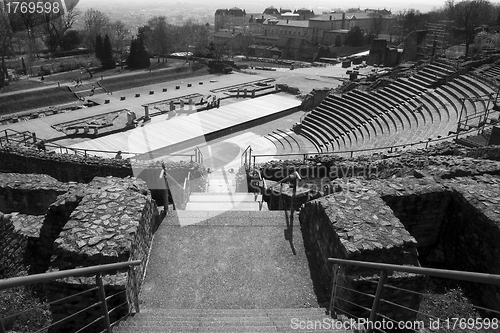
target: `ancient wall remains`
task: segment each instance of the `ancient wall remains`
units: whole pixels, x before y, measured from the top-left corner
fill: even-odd
[[[147,259],[153,236],[161,220],[158,209],[145,182],[135,178],[96,177],[89,184],[63,183],[45,175],[0,174],[0,190],[8,194],[1,209],[18,210],[32,214],[14,212],[7,214],[0,213],[0,273],[2,277],[11,277],[29,264],[35,263],[32,268],[37,273],[135,260],[141,260],[142,264],[134,268],[137,284],[128,273],[109,272],[105,279],[106,289],[111,293],[125,291],[113,299],[109,306],[113,307],[122,304],[114,315],[123,316],[129,309],[134,310],[134,295],[136,288],[140,288],[145,271]],[[50,283],[46,285],[47,296],[53,300],[63,295],[67,296],[86,289],[96,284],[93,277],[76,277]],[[84,294],[75,298],[51,306],[54,322],[70,313],[74,313],[98,301],[97,295]],[[58,326],[55,330],[62,331],[75,327],[79,327],[90,318],[96,318],[101,315],[99,307],[83,312],[66,323]],[[32,200],[37,200],[34,209]]]
[[[161,164],[137,161],[132,164],[128,159],[120,160],[89,156],[85,157],[72,154],[62,154],[23,148],[5,146],[0,148],[0,171],[5,172],[12,172],[24,174],[42,174],[50,176],[62,182],[90,183],[96,175],[100,177],[112,176],[120,178],[129,177],[135,177],[143,179],[151,190],[156,191],[154,195],[156,201],[161,203],[165,186],[159,176],[162,169]],[[207,173],[205,167],[197,163],[183,162],[166,162],[166,168],[171,176],[182,185],[188,173],[191,173],[193,192],[204,188]]]
[[[333,277],[333,265],[327,262],[327,258],[335,258],[418,266],[417,242],[373,189],[366,187],[359,187],[353,191],[336,193],[307,203],[302,207],[299,217],[305,243],[312,256],[310,259],[320,275],[323,290],[330,294]],[[377,277],[378,272],[354,266],[344,266],[340,273],[337,290],[338,302],[336,306],[348,313],[360,317],[367,317],[367,312],[351,303],[358,304],[370,309],[373,299],[353,292],[348,289],[361,290],[371,295],[375,294]],[[389,275],[389,280],[391,284],[415,291],[422,291],[424,277],[403,273]],[[419,307],[420,297],[411,293],[392,290],[385,290],[384,299],[398,303],[415,310]],[[415,312],[395,308],[383,303],[380,312],[396,320],[410,320],[415,318]]]
[[[16,212],[33,215],[43,215],[52,202],[54,202],[58,195],[66,192],[70,184],[62,183],[51,177],[46,175],[39,175],[35,174],[25,175],[10,173],[0,173],[0,211],[4,213]]]
[[[429,177],[417,178],[412,177],[381,180],[350,179],[347,187],[341,180],[332,182],[338,192],[307,203],[303,207],[300,213],[301,225],[306,244],[314,255],[313,262],[325,284],[321,289],[326,293],[331,293],[332,267],[327,262],[328,257],[366,261],[413,265],[418,266],[417,255],[421,261],[436,267],[486,273],[500,274],[500,249],[498,242],[500,235],[500,177],[486,173],[480,176],[444,178]],[[467,287],[481,305],[500,311],[500,287],[481,284],[471,284]],[[373,279],[373,272],[347,267],[342,272],[340,280],[343,286],[350,286],[373,295],[375,291],[362,281]],[[407,289],[418,291],[423,285],[418,276],[400,274],[396,279]],[[397,303],[417,309],[419,300],[401,295],[385,294],[384,298],[394,297]],[[340,292],[340,297],[359,304],[369,305],[355,295]],[[391,317],[398,312],[396,308],[380,310],[393,319],[402,317]],[[339,306],[350,311],[357,311],[339,301]],[[365,317],[366,313],[350,312]],[[403,240],[408,239],[406,247]],[[389,243],[393,241],[402,243]]]

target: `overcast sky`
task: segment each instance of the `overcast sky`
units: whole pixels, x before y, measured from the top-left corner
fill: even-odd
[[[127,2],[136,4],[141,3],[148,7],[148,4],[163,5],[167,6],[182,3],[188,3],[192,4],[199,3],[205,7],[209,4],[217,8],[224,8],[239,7],[250,12],[260,12],[270,6],[294,9],[305,7],[306,8],[324,11],[334,8],[341,8],[345,9],[354,7],[367,8],[384,8],[393,10],[394,12],[399,10],[413,8],[417,9],[423,12],[442,7],[446,0],[380,0],[376,1],[370,0],[277,0],[182,0],[80,0],[80,4],[86,7],[90,6],[98,8],[98,3],[119,3],[125,6]]]

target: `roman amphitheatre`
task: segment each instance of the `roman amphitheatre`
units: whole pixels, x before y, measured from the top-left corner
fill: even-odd
[[[229,74],[209,74],[205,66],[192,63],[187,75],[152,73],[150,83],[123,90],[108,88],[133,76],[95,77],[80,84],[54,81],[46,87],[69,96],[64,106],[43,106],[2,116],[0,144],[0,223],[2,278],[35,274],[56,274],[72,269],[128,262],[131,268],[115,267],[98,274],[107,298],[106,314],[102,310],[95,275],[60,276],[36,287],[40,300],[41,314],[52,327],[49,332],[102,331],[109,323],[115,332],[248,332],[333,331],[327,324],[338,323],[348,332],[361,328],[359,318],[369,318],[379,280],[387,280],[374,320],[426,322],[439,317],[445,303],[462,311],[458,314],[496,323],[500,308],[498,282],[478,284],[435,281],[424,272],[364,267],[352,263],[335,266],[329,258],[479,273],[499,275],[500,193],[498,134],[500,56],[492,53],[466,62],[435,56],[389,68],[373,62],[373,55],[357,55],[336,64],[283,65],[240,61]],[[13,330],[15,319],[3,310],[5,332]],[[403,331],[422,331],[406,327]]]

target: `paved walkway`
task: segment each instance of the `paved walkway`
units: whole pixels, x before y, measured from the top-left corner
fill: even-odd
[[[210,75],[144,86],[121,91],[112,95],[101,94],[91,97],[92,100],[100,104],[100,105],[93,107],[64,113],[12,124],[0,125],[0,131],[10,128],[14,130],[35,132],[39,138],[49,139],[63,138],[65,134],[54,129],[52,126],[62,123],[75,120],[118,111],[126,109],[135,112],[138,117],[143,116],[145,112],[143,105],[149,103],[176,98],[196,93],[206,96],[213,94],[211,90],[217,89],[229,86],[242,84],[255,81],[266,80],[263,76],[234,73],[229,75]],[[106,99],[110,100],[110,104],[103,104]],[[154,91],[154,95],[149,95],[149,91]],[[187,86],[189,82],[193,86],[189,88]],[[167,92],[162,92],[163,88],[167,88]],[[122,102],[120,99],[122,96],[126,98]],[[134,94],[141,94],[137,99]],[[179,85],[181,89],[174,89]],[[203,86],[198,83],[203,81]]]
[[[274,94],[240,102],[198,113],[194,110],[186,117],[177,117],[164,121],[146,125],[141,127],[91,140],[78,143],[71,146],[73,148],[112,151],[118,151],[129,152],[141,155],[148,159],[152,156],[157,156],[171,147],[178,147],[187,143],[191,146],[194,141],[199,141],[200,144],[206,142],[205,137],[215,133],[221,133],[230,131],[242,124],[249,124],[263,118],[300,107],[300,101],[296,99]],[[113,157],[115,153],[96,153],[96,155],[107,157]]]
[[[296,221],[296,235],[293,242],[297,255],[293,255],[290,243],[283,237],[286,224],[285,211],[237,212],[179,211],[184,214],[201,214],[214,217],[204,218],[204,222],[189,226],[181,227],[178,222],[177,211],[173,211],[164,221],[155,235],[147,273],[140,297],[143,302],[141,306],[147,309],[156,308],[198,309],[279,308],[298,308],[318,306],[314,292],[299,226]]]

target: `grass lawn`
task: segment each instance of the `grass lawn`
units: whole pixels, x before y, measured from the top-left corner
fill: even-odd
[[[9,85],[4,87],[0,89],[0,99],[2,95],[2,93],[4,93],[18,91],[26,89],[39,88],[44,86],[44,84],[43,83],[31,80],[24,79],[22,80],[21,80],[9,82]]]
[[[65,87],[59,88],[50,88],[33,91],[26,93],[21,92],[18,94],[3,96],[0,95],[0,115],[4,115],[26,110],[51,106],[78,101],[75,95]]]

